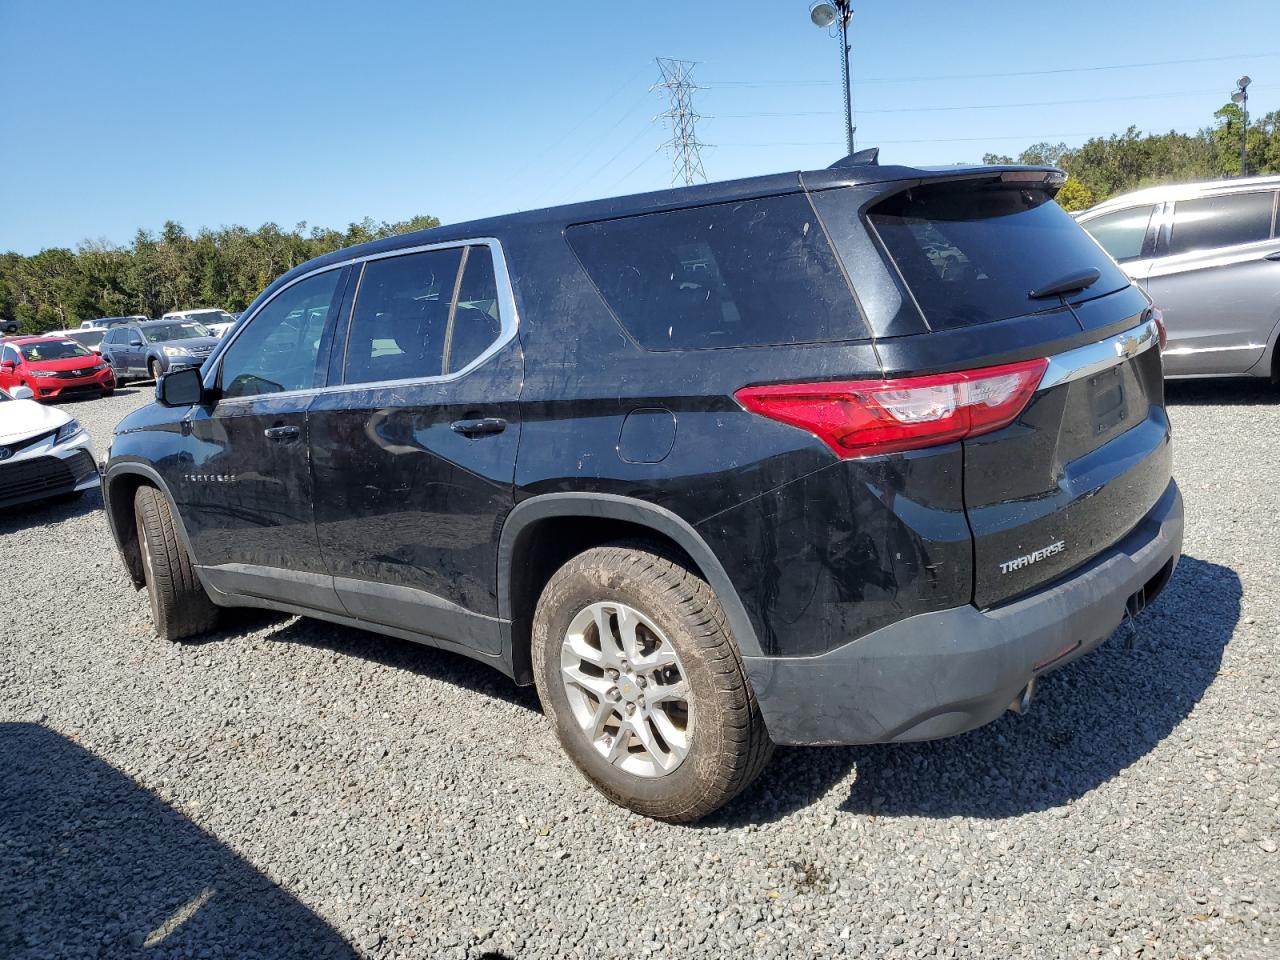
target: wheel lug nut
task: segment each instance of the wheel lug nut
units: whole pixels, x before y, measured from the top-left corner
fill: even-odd
[[[647,680],[643,677],[638,677],[636,680],[637,686],[642,689],[647,686]]]
[[[617,687],[612,687],[607,692],[606,696],[610,701],[617,702],[620,698],[620,693]]]
[[[616,669],[610,668],[606,670],[606,674],[609,679],[615,680],[619,678],[619,671]]]
[[[635,704],[629,703],[626,708],[626,714],[630,715],[634,714],[636,708]]]

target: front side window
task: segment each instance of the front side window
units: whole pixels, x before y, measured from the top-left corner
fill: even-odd
[[[81,345],[71,340],[61,340],[22,345],[19,349],[24,357],[29,361],[37,363],[49,361],[92,356],[92,353]]]
[[[1117,262],[1124,262],[1141,257],[1145,238],[1154,208],[1151,204],[1109,213],[1080,224]]]
[[[1256,192],[1218,196],[1176,202],[1168,252],[1172,255],[1203,249],[1211,249],[1267,240],[1271,236],[1274,199],[1274,192]]]
[[[225,351],[220,362],[219,380],[223,398],[254,396],[316,387],[320,382],[319,354],[325,323],[329,316],[341,271],[336,268],[300,281],[285,289],[258,312]]]

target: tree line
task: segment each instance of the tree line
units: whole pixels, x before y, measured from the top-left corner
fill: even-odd
[[[1016,156],[985,154],[984,163],[1005,163],[1048,164],[1060,167],[1070,176],[1056,199],[1066,210],[1082,210],[1111,197],[1142,187],[1164,183],[1206,180],[1240,176],[1240,147],[1244,116],[1241,106],[1229,102],[1214,113],[1214,123],[1190,135],[1173,131],[1162,134],[1142,134],[1132,125],[1122,134],[1090,139],[1079,148],[1069,148],[1064,144],[1037,143]],[[1250,120],[1246,135],[1248,175],[1280,174],[1280,109]]]
[[[129,246],[84,241],[76,249],[50,248],[30,256],[0,253],[0,318],[18,320],[23,334],[78,326],[82,320],[111,315],[136,314],[157,317],[168,310],[211,306],[239,312],[277,276],[313,257],[359,242],[439,225],[437,218],[423,215],[395,223],[364,220],[341,231],[299,224],[287,231],[270,222],[253,231],[241,226],[199,230],[193,237],[178,223],[167,221],[157,235],[140,229]],[[1050,164],[1063,168],[1070,176],[1057,199],[1068,210],[1080,210],[1129,190],[1164,182],[1205,180],[1240,175],[1239,142],[1244,119],[1241,107],[1229,102],[1214,114],[1214,123],[1194,133],[1142,134],[1133,126],[1121,134],[1091,139],[1078,148],[1046,143],[1033,144],[1016,157],[986,154],[984,162]],[[1247,133],[1248,173],[1280,173],[1280,111],[1272,111],[1249,123]]]
[[[268,222],[254,231],[238,226],[199,230],[193,237],[178,223],[167,221],[157,235],[140,229],[129,246],[84,241],[75,249],[49,248],[27,257],[12,252],[0,254],[0,318],[18,320],[21,334],[78,327],[82,320],[105,316],[139,314],[155,318],[170,310],[200,307],[215,307],[240,312],[276,277],[307,260],[345,246],[440,225],[438,218],[422,215],[397,223],[376,222],[368,218],[341,231],[298,224],[290,231]]]

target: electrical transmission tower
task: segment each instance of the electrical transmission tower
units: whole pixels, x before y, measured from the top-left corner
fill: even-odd
[[[659,116],[667,121],[672,134],[671,139],[664,145],[671,153],[673,164],[672,183],[690,185],[707,179],[700,155],[702,144],[697,138],[695,124],[700,117],[693,108],[692,100],[693,92],[701,88],[691,80],[695,62],[656,57],[661,78],[651,89],[666,89],[669,99],[669,109]]]

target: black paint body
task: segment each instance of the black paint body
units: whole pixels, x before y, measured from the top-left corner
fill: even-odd
[[[967,369],[1062,353],[1136,326],[1149,304],[1135,287],[1018,318],[951,330],[931,330],[870,231],[835,215],[926,179],[997,176],[1001,168],[938,171],[869,167],[767,177],[520,214],[377,241],[304,264],[269,287],[245,316],[297,276],[389,251],[487,237],[500,241],[519,318],[517,334],[482,364],[457,380],[304,392],[225,408],[217,400],[181,410],[152,405],[121,421],[112,444],[106,486],[114,531],[129,560],[130,491],[139,482],[157,482],[171,499],[206,587],[219,603],[250,603],[341,620],[462,650],[528,682],[528,628],[544,565],[598,539],[647,531],[686,553],[720,595],[746,658],[816,658],[919,614],[999,606],[1083,567],[1134,529],[1170,486],[1169,427],[1164,414],[1159,354],[1152,349],[1124,367],[1126,418],[1098,436],[1083,380],[1041,391],[1014,424],[991,435],[902,454],[842,460],[812,434],[744,411],[732,395],[747,384],[874,378]],[[788,193],[807,194],[848,274],[866,334],[845,342],[677,351],[643,350],[616,320],[564,237],[570,224]],[[1002,560],[1066,539],[1062,553],[1010,576],[999,573]],[[344,274],[325,350],[339,350],[355,280]],[[474,437],[455,432],[451,423],[498,417],[506,429]],[[839,739],[893,739],[901,732],[852,733]],[[265,429],[297,427],[287,441],[266,439]],[[207,385],[216,382],[218,351],[204,366]],[[341,368],[330,362],[329,388]]]

